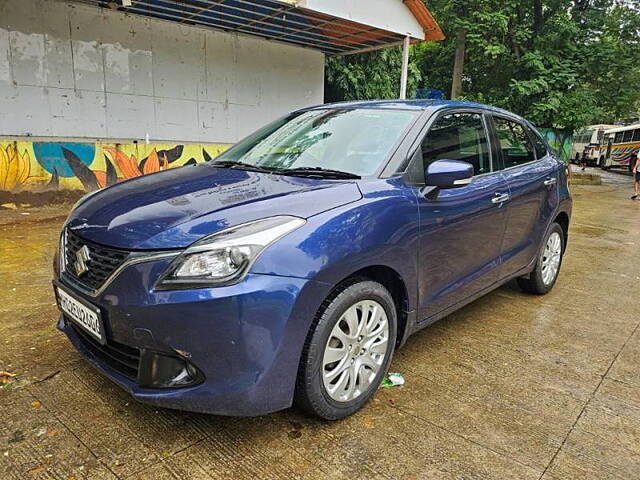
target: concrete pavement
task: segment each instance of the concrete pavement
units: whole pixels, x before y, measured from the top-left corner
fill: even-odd
[[[556,289],[545,297],[525,295],[509,284],[415,335],[395,357],[391,370],[404,373],[406,386],[380,390],[363,411],[341,422],[325,423],[291,410],[257,418],[226,418],[155,409],[135,402],[86,364],[54,326],[57,316],[51,289],[51,262],[60,227],[69,206],[0,213],[0,369],[18,374],[12,382],[0,387],[0,478],[113,479],[212,479],[370,478],[381,479],[569,479],[640,478],[640,203],[629,200],[631,179],[607,172],[600,186],[574,186],[575,209],[568,250]]]

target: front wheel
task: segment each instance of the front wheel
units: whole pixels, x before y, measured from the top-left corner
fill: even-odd
[[[522,277],[517,279],[520,287],[524,292],[541,295],[548,293],[554,286],[558,276],[561,267],[564,250],[564,233],[561,226],[557,223],[553,223],[544,241],[543,246],[536,262],[534,269],[530,274],[528,278]]]
[[[367,280],[359,280],[344,285],[324,302],[317,315],[305,342],[297,379],[295,400],[296,404],[308,412],[327,420],[337,420],[355,413],[369,400],[379,386],[391,361],[396,337],[397,317],[394,302],[388,291],[379,283]]]

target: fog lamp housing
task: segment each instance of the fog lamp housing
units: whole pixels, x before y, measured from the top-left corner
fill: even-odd
[[[200,383],[204,380],[204,374],[188,360],[182,357],[158,352],[146,349],[142,349],[141,353],[138,376],[138,382],[140,386],[151,388],[178,388],[194,386]]]

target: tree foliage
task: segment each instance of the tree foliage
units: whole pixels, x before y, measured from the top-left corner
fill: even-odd
[[[523,115],[541,126],[573,130],[592,123],[610,123],[630,117],[640,110],[640,10],[635,1],[607,0],[429,0],[428,5],[448,37],[444,42],[413,45],[411,53],[409,94],[413,94],[416,88],[434,88],[449,93],[451,85],[457,33],[462,29],[466,32],[466,53],[462,83],[462,98],[500,106]],[[329,58],[327,62],[326,95],[328,101],[344,99],[393,98],[398,95],[401,58],[400,48],[359,55]]]
[[[342,57],[328,57],[326,66],[325,83],[325,96],[328,101],[363,99],[377,99],[397,97],[400,89],[400,76],[402,61],[402,52],[399,47],[374,52]],[[413,94],[422,78],[421,69],[415,60],[410,60],[408,72],[408,92]]]

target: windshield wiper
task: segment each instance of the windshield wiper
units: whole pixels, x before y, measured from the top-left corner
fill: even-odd
[[[214,161],[211,165],[215,167],[228,168],[257,172],[266,173],[273,173],[278,171],[274,168],[263,167],[239,161],[227,160],[215,162]]]
[[[281,169],[277,171],[277,173],[295,176],[316,176],[324,178],[345,179],[360,179],[361,176],[348,172],[339,170],[329,169],[318,167],[298,167],[300,168]]]

